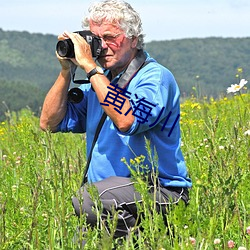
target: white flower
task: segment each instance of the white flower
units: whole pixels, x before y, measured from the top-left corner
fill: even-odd
[[[20,209],[20,213],[23,214],[25,211],[24,207],[21,207]]]
[[[220,244],[221,242],[222,241],[218,238],[217,238],[215,239],[214,240],[214,244]]]
[[[248,130],[244,132],[245,137],[246,136],[250,136],[250,130]]]
[[[224,146],[220,145],[219,148],[219,150],[224,150]]]
[[[227,88],[227,93],[233,93],[237,92],[243,88],[246,84],[248,81],[244,80],[246,79],[241,79],[240,83],[238,84],[232,84],[230,85],[232,86]]]
[[[197,244],[196,243],[196,239],[193,237],[188,238],[190,239],[190,243],[193,245]]]
[[[240,250],[247,250],[246,247],[241,246],[237,249]]]

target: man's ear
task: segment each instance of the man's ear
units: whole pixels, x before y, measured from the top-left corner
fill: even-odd
[[[138,41],[138,37],[133,37],[132,39],[131,46],[132,48],[136,48]]]

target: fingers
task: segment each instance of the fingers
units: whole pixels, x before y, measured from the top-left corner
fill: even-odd
[[[62,65],[66,65],[64,66],[70,65],[68,66],[73,65],[77,66],[79,65],[75,58],[62,57],[58,55],[57,50],[56,52],[56,56],[61,64]]]
[[[81,65],[86,64],[87,61],[91,61],[92,64],[93,57],[92,59],[92,54],[90,46],[84,38],[84,37],[77,33],[73,32],[64,31],[64,33],[58,36],[58,39],[61,40],[70,39],[74,45],[75,58],[62,58],[58,54],[57,57],[61,63],[63,59],[65,60],[66,59],[70,60],[72,63],[78,66]]]
[[[73,33],[66,31],[64,31],[62,35],[67,38],[70,38],[71,34],[73,34]]]
[[[64,33],[58,36],[58,40],[60,40],[71,39],[73,43],[87,43],[86,41],[80,34],[73,32],[64,31]]]
[[[64,31],[63,33],[58,36],[58,40],[73,39],[77,37],[79,35],[77,33],[67,32],[69,31]]]
[[[65,32],[59,35],[58,36],[58,40],[64,40],[69,38],[70,37],[66,34],[69,33],[65,31]]]
[[[61,35],[65,38],[63,39],[68,38],[69,38],[74,41],[75,40],[80,37],[81,37],[78,33],[74,33],[66,31],[63,31],[65,32]]]

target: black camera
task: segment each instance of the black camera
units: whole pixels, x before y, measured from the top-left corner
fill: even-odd
[[[91,31],[87,30],[83,30],[85,31],[79,31],[73,32],[80,34],[87,42],[90,45],[92,54],[93,57],[97,58],[100,54],[102,50],[102,44],[101,39],[94,35]],[[75,56],[74,48],[74,44],[72,43],[71,39],[67,39],[58,41],[56,46],[56,50],[59,56],[63,57],[74,58]]]

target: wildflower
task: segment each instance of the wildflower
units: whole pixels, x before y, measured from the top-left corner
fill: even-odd
[[[240,250],[247,250],[246,247],[241,246],[237,249]]]
[[[246,136],[250,136],[250,130],[248,130],[244,132],[245,137]]]
[[[48,220],[48,214],[47,213],[43,213],[42,216],[45,222],[46,221]]]
[[[242,73],[243,72],[243,68],[240,67],[237,69],[238,73]]]
[[[130,159],[130,163],[131,165],[135,165],[135,161],[132,159]]]
[[[191,106],[192,109],[201,109],[201,107],[199,103],[192,103]]]
[[[24,207],[21,207],[20,209],[20,213],[23,214],[25,211]]]
[[[140,157],[136,157],[135,160],[137,164],[140,164],[141,162]]]
[[[196,239],[192,237],[189,238],[189,239],[192,245],[195,245],[196,243]]]
[[[248,81],[244,80],[246,79],[241,79],[240,83],[238,84],[231,84],[231,86],[227,88],[227,93],[234,93],[240,91],[245,85]]]
[[[249,225],[246,229],[246,232],[249,236],[250,234],[250,227]]]
[[[223,150],[224,148],[224,146],[220,145],[219,148],[219,150]]]
[[[228,248],[234,248],[235,244],[233,240],[229,240],[228,243]]]
[[[196,183],[197,185],[201,185],[202,184],[201,180],[197,180]]]
[[[214,244],[220,244],[221,242],[222,241],[218,238],[217,238],[215,239],[214,240]]]
[[[17,185],[13,185],[12,187],[12,191],[15,192],[17,189]]]

